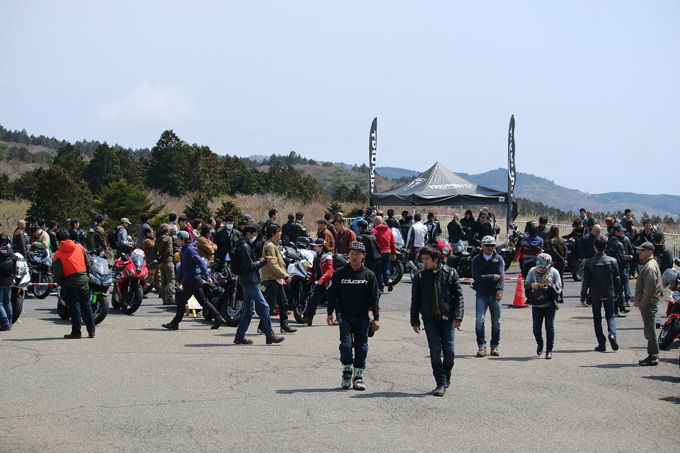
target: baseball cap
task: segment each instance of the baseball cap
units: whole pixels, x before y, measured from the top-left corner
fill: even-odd
[[[325,245],[326,241],[324,239],[320,238],[317,238],[313,243],[314,246],[321,246]]]
[[[612,226],[612,231],[615,232],[621,231],[624,232],[627,230],[620,224],[616,224]]]
[[[635,247],[636,250],[648,250],[653,252],[654,250],[654,246],[650,241],[649,243],[648,241],[643,243],[639,246]]]
[[[493,236],[487,235],[482,238],[481,244],[484,245],[495,245],[495,238],[494,240]]]
[[[250,214],[247,213],[243,215],[243,220],[251,220],[251,218],[252,218]]]
[[[327,225],[329,223],[324,219],[320,219],[315,222],[318,224],[323,224]]]
[[[550,267],[552,263],[552,258],[549,254],[545,253],[542,253],[537,256],[537,260],[536,261],[537,267],[545,269]]]
[[[179,231],[176,237],[177,239],[181,239],[188,240],[189,238],[189,233],[185,231]]]

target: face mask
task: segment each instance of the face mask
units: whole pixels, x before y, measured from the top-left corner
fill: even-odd
[[[231,231],[233,228],[233,223],[227,223],[226,225],[226,229]]]
[[[254,236],[250,238],[249,241],[250,243],[254,243],[254,242],[257,238],[257,236]]]

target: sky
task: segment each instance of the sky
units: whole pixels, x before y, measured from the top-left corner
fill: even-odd
[[[423,171],[438,161],[453,171],[475,174],[507,166],[508,123],[514,114],[517,170],[545,177],[560,185],[590,193],[621,192],[680,195],[680,22],[680,1],[438,1],[268,1],[246,2],[222,1],[0,1],[0,41],[3,55],[0,70],[0,122],[5,128],[69,140],[97,140],[132,148],[152,148],[164,130],[172,128],[183,141],[209,146],[215,153],[241,156],[283,154],[293,151],[316,160],[355,164],[368,163],[368,137],[372,118],[378,117],[378,165]]]

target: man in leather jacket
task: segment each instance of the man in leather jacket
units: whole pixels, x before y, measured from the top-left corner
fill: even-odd
[[[587,260],[585,265],[581,291],[581,303],[588,301],[592,308],[595,332],[598,344],[595,350],[601,352],[606,351],[606,339],[603,333],[601,322],[602,318],[601,309],[603,305],[607,322],[609,340],[612,348],[615,352],[619,348],[616,337],[616,329],[614,312],[615,302],[620,297],[621,282],[619,268],[616,260],[604,254],[607,244],[604,237],[597,237],[594,241],[595,255]]]
[[[442,257],[437,247],[429,245],[421,249],[421,257],[425,267],[416,273],[413,280],[411,304],[411,324],[415,333],[420,334],[420,323],[419,314],[422,316],[429,347],[431,363],[437,386],[433,392],[434,396],[443,396],[447,387],[450,385],[451,373],[454,363],[454,329],[459,327],[463,319],[464,307],[464,300],[462,290],[456,270],[442,263]]]
[[[616,260],[619,268],[622,288],[621,291],[621,296],[618,300],[615,307],[615,317],[625,317],[630,310],[625,307],[630,306],[631,292],[629,282],[629,271],[628,267],[633,258],[633,251],[629,240],[625,235],[625,229],[619,224],[612,225],[612,233],[607,243],[606,254]]]

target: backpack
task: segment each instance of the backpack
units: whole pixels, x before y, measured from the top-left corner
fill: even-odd
[[[84,242],[86,249],[92,251],[95,249],[95,232],[94,227],[89,227],[85,234],[84,241]]]
[[[240,275],[242,271],[242,268],[238,251],[240,247],[244,242],[239,240],[236,244],[235,250],[230,254],[231,261],[230,266],[232,274],[236,275]]]
[[[118,245],[118,232],[121,227],[119,224],[114,230],[109,233],[108,238],[108,242],[110,247],[114,249],[117,249]]]

